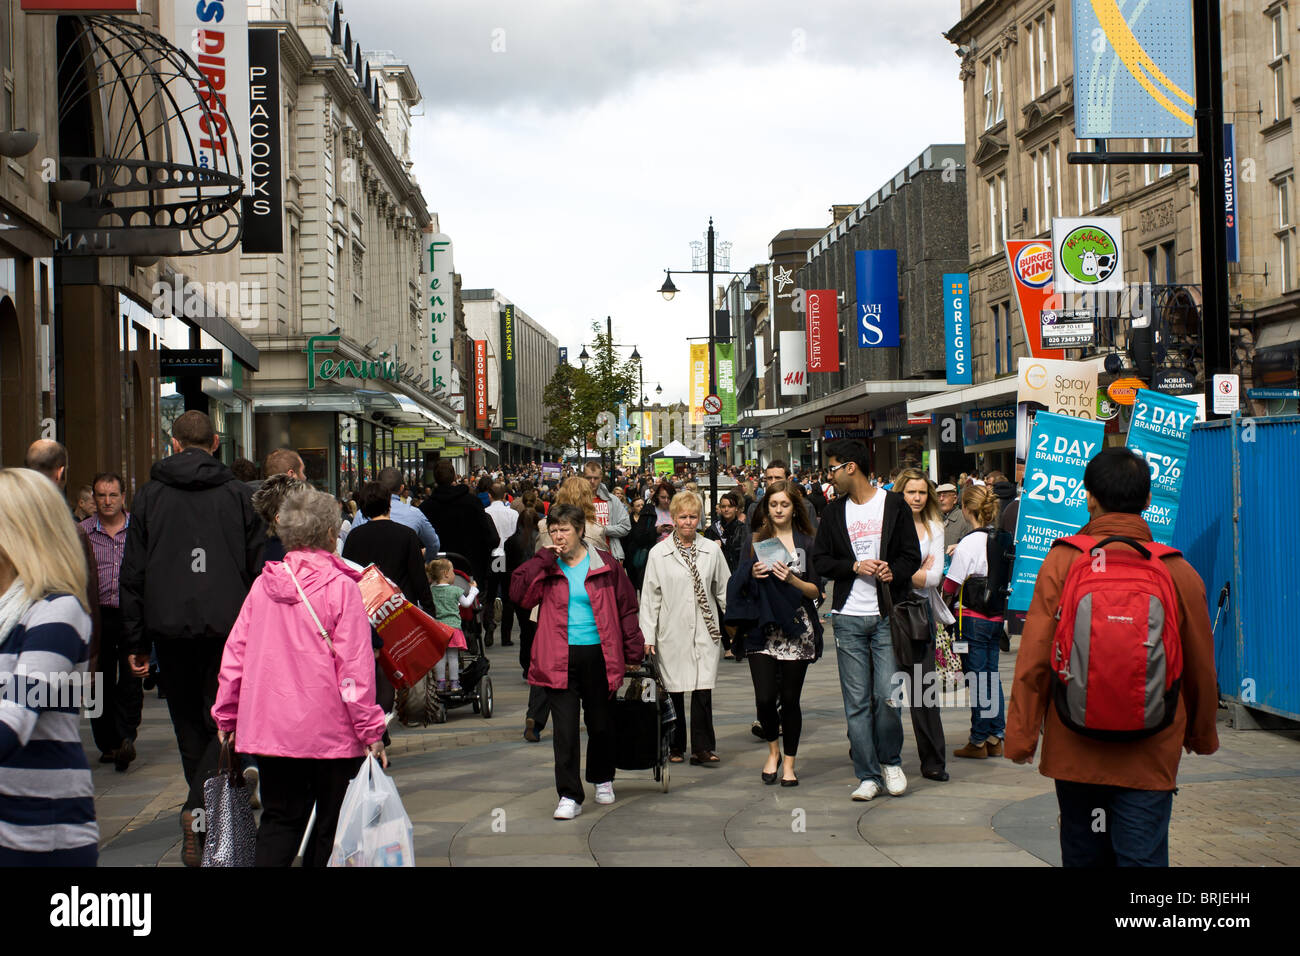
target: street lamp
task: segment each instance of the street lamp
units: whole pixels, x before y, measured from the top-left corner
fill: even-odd
[[[590,358],[590,357],[584,345],[579,356],[581,366],[584,370]]]
[[[634,345],[630,360],[636,363],[638,371],[638,395],[642,398],[638,408],[637,430],[638,440],[637,444],[638,450],[638,468],[643,467],[645,442],[644,437],[644,408],[645,402],[642,358],[639,353],[638,348]]]
[[[671,278],[671,271],[665,270],[667,274],[664,284],[659,291],[662,295],[665,301],[671,301],[678,290],[673,284]]]

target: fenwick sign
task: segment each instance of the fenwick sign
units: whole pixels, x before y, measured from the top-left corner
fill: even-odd
[[[340,380],[346,378],[397,381],[397,361],[365,360],[358,362],[346,359],[336,360],[324,359],[317,363],[317,355],[333,352],[333,346],[340,338],[339,334],[310,336],[303,351],[307,354],[308,377],[308,390],[314,389],[317,381]]]

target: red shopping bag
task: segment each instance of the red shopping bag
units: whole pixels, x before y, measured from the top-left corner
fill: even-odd
[[[379,662],[385,674],[396,689],[408,689],[420,680],[442,659],[453,636],[452,629],[441,623],[410,602],[383,574],[375,565],[365,568],[360,586],[367,614],[383,643],[379,656]]]

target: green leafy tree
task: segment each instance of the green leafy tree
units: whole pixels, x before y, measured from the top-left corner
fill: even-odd
[[[542,395],[548,430],[547,441],[559,447],[581,450],[584,444],[591,448],[601,448],[603,454],[613,451],[617,444],[611,433],[619,423],[620,404],[631,410],[637,406],[639,382],[637,363],[620,359],[608,333],[596,322],[592,323],[593,338],[592,359],[586,369],[561,363]],[[610,418],[601,419],[601,412],[609,413]]]

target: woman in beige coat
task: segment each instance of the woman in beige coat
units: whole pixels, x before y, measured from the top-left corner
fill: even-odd
[[[671,695],[678,717],[672,731],[670,762],[682,762],[686,748],[685,693],[691,692],[691,763],[706,766],[719,763],[712,719],[711,695],[721,654],[720,640],[729,569],[719,544],[696,533],[703,506],[698,495],[684,490],[674,496],[668,508],[674,523],[674,533],[654,546],[648,555],[640,604],[640,623],[648,654],[655,655],[663,685]]]

